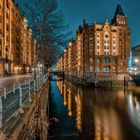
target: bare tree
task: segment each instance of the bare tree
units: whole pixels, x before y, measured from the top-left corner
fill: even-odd
[[[28,21],[28,24],[32,30],[34,35],[36,38],[39,45],[39,52],[38,54],[39,58],[49,65],[54,64],[56,60],[56,58],[60,55],[62,51],[67,45],[67,43],[69,39],[70,32],[67,32],[67,30],[68,26],[65,24],[64,20],[64,16],[60,10],[59,11],[58,6],[56,0],[20,0],[20,4],[22,3],[22,5],[20,5],[21,8],[25,13]]]

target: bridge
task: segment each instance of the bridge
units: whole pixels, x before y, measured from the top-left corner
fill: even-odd
[[[57,70],[53,70],[49,72],[49,77],[50,81],[60,81],[64,80],[65,77],[64,72]]]

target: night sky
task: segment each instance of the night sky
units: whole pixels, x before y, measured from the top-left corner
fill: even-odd
[[[94,23],[95,20],[98,23],[104,23],[107,18],[110,22],[113,17],[118,3],[119,4],[120,3],[122,7],[124,12],[128,17],[129,22],[129,26],[131,33],[131,47],[133,47],[135,45],[140,44],[140,0],[58,0],[59,7],[63,12],[66,18],[67,23],[70,25],[70,29],[72,30],[73,34],[74,37],[75,35],[76,30],[81,23],[82,25],[83,19],[86,19],[88,22],[90,24]]]

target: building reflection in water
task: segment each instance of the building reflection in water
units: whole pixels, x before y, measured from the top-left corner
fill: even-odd
[[[76,126],[77,126],[77,128],[79,131],[82,131],[82,98],[80,97],[80,93],[78,92],[78,95],[75,96],[75,103],[76,103]],[[78,90],[79,91],[79,90]]]
[[[72,94],[71,87],[69,87],[68,90],[68,115],[71,116],[72,116]]]
[[[138,97],[137,94],[133,94],[131,93],[127,98],[127,108],[129,116],[133,124],[136,128],[140,130],[140,94]]]
[[[67,82],[58,82],[57,84],[60,91],[63,97],[64,107],[65,105],[68,109],[68,115],[73,118],[75,119],[75,124],[79,133],[80,133],[81,139],[82,140],[123,140],[128,139],[126,140],[131,140],[133,136],[129,138],[130,133],[126,131],[128,126],[123,125],[125,121],[129,124],[124,117],[126,114],[129,121],[129,116],[133,122],[129,122],[132,123],[140,129],[140,101],[137,97],[130,94],[127,90],[121,89],[113,91],[112,90],[92,89],[93,90],[88,89],[80,88]]]

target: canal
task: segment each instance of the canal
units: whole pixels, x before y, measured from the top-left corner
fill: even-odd
[[[140,88],[136,87],[137,88],[132,88],[106,89],[96,89],[92,88],[78,87],[66,81],[51,81],[50,105],[50,122],[49,139],[52,140],[140,140]]]

